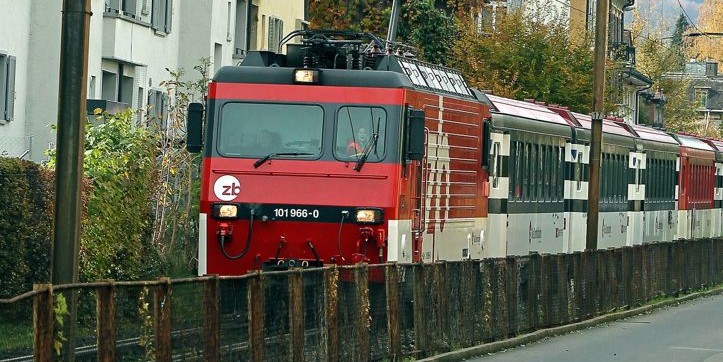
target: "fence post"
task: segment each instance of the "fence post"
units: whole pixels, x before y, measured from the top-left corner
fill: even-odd
[[[205,312],[204,323],[204,334],[206,339],[205,352],[206,361],[213,362],[220,360],[220,344],[219,315],[219,280],[217,275],[214,275],[204,283],[204,308]]]
[[[368,361],[370,356],[370,305],[368,283],[368,268],[367,264],[356,265],[354,272],[354,276],[356,289],[356,296],[360,307],[358,317],[358,334],[359,352],[358,361]]]
[[[505,272],[508,316],[508,334],[506,337],[516,336],[519,332],[518,300],[518,292],[519,288],[517,274],[517,264],[518,260],[517,257],[511,256],[507,256],[505,264]]]
[[[479,267],[476,263],[469,259],[462,262],[462,278],[460,281],[461,306],[462,310],[460,317],[461,322],[460,333],[462,337],[460,339],[463,347],[468,347],[476,344],[479,340],[477,336],[479,328],[475,328],[478,317],[478,312],[482,309],[481,300],[475,299],[474,295],[478,286],[477,278],[479,274],[475,272],[475,267]]]
[[[304,361],[304,320],[303,297],[303,275],[301,270],[294,270],[289,276],[289,316],[291,331],[291,343],[292,361]]]
[[[583,264],[583,252],[579,251],[575,251],[572,256],[573,284],[574,288],[573,293],[570,294],[568,298],[568,321],[584,320],[584,304],[583,300],[584,298],[585,280]]]
[[[595,252],[595,278],[594,293],[597,303],[593,304],[593,317],[602,314],[601,312],[606,309],[606,300],[609,296],[604,290],[604,286],[607,284],[605,280],[607,276],[606,268],[607,254],[608,251],[604,249],[600,249]]]
[[[386,265],[385,270],[385,283],[386,291],[387,313],[387,325],[389,337],[389,354],[392,359],[398,358],[401,354],[400,316],[400,301],[398,274],[396,265]]]
[[[508,337],[510,333],[509,324],[510,313],[508,303],[507,283],[506,272],[507,258],[500,258],[494,265],[497,290],[497,311],[496,316],[500,333],[497,335],[503,339]]]
[[[33,299],[34,358],[34,361],[42,362],[54,360],[53,342],[54,336],[54,328],[53,289],[51,284],[35,284],[33,287],[34,291],[37,291]]]
[[[155,333],[156,361],[162,362],[171,361],[171,338],[170,334],[171,330],[171,289],[170,278],[164,277],[158,279],[161,283],[155,288],[154,299],[154,315]]]
[[[526,292],[528,294],[526,307],[528,315],[527,316],[529,325],[528,328],[531,332],[538,329],[538,293],[540,289],[539,283],[540,281],[540,264],[541,258],[540,254],[534,251],[530,253],[530,260],[528,270],[528,287]]]
[[[445,348],[450,345],[451,338],[449,318],[450,312],[448,307],[447,268],[447,261],[443,261],[434,265],[434,280],[436,288],[435,292],[436,296],[435,300],[437,304],[433,309],[437,315],[438,327],[442,335],[438,335],[437,346]]]
[[[555,259],[557,263],[557,267],[558,291],[559,299],[558,312],[559,318],[556,324],[566,324],[570,319],[570,300],[571,296],[569,292],[570,290],[570,266],[572,258],[572,254],[556,254]]]
[[[480,274],[480,284],[482,304],[482,309],[480,319],[480,323],[482,327],[481,335],[481,341],[490,341],[493,337],[493,307],[494,309],[493,300],[494,292],[492,274],[492,263],[495,262],[491,259],[484,259],[479,262]]]
[[[257,272],[248,279],[248,316],[249,320],[248,324],[249,346],[249,356],[252,361],[264,361],[264,319],[265,315],[264,304],[264,274]]]
[[[339,360],[339,346],[338,323],[338,286],[339,272],[335,265],[324,270],[324,285],[325,291],[324,295],[325,303],[325,316],[326,326],[325,330],[326,334],[326,360],[330,362],[335,362]]]
[[[97,330],[97,360],[110,362],[115,361],[116,331],[115,306],[116,287],[114,281],[109,280],[105,286],[100,286],[96,288],[96,317],[97,322],[96,326]]]
[[[541,309],[542,315],[539,320],[540,326],[546,328],[551,326],[551,312],[552,298],[550,276],[552,270],[551,265],[551,258],[550,254],[543,254],[540,259],[539,272],[539,281],[540,285],[539,288],[542,307]]]
[[[427,316],[425,312],[426,306],[426,302],[425,293],[426,289],[425,284],[425,265],[421,263],[417,263],[414,268],[414,315],[415,337],[415,343],[419,352],[423,354],[425,353],[428,347],[427,330]]]

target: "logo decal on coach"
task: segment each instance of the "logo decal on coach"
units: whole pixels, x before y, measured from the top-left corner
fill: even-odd
[[[230,201],[235,199],[240,193],[241,189],[239,180],[235,177],[230,175],[225,175],[220,177],[215,181],[214,186],[214,193],[216,197],[222,201]]]

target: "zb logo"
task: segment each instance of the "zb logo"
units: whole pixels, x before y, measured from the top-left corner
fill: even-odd
[[[241,190],[240,181],[235,177],[230,175],[226,175],[217,179],[214,185],[214,190],[215,196],[219,199],[223,201],[229,201],[233,200],[240,194]]]

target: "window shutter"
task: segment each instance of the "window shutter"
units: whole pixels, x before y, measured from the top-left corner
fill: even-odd
[[[8,73],[8,56],[0,53],[0,120],[7,120],[6,105],[7,95]]]
[[[271,51],[276,51],[276,49],[274,49],[275,29],[274,22],[275,19],[273,17],[269,17],[268,34],[268,50]]]
[[[14,119],[14,111],[15,89],[15,79],[16,61],[16,57],[12,56],[8,58],[7,77],[7,96],[6,115],[5,119],[10,121]]]
[[[169,34],[170,33],[171,33],[172,24],[173,6],[173,0],[165,0],[167,1],[166,5],[165,24],[165,32]]]
[[[283,28],[283,21],[282,19],[278,19],[277,22],[278,26],[277,33],[276,48],[279,52],[280,51],[282,50],[278,49],[281,43],[281,41],[284,35]]]
[[[155,115],[157,111],[156,110],[156,91],[154,90],[149,90],[148,92],[147,110],[148,108],[147,117],[147,122],[150,123],[150,121]]]
[[[153,0],[152,3],[152,7],[151,18],[152,28],[157,31],[160,30],[160,19],[161,21],[160,13],[161,9],[160,4],[161,1],[166,1],[164,0]]]

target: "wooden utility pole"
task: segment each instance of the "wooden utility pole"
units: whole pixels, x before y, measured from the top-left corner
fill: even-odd
[[[56,192],[54,238],[51,275],[53,285],[77,283],[80,236],[81,184],[83,172],[84,126],[87,115],[86,109],[88,66],[89,31],[91,11],[91,0],[63,0],[62,19],[57,136],[57,146],[55,180]],[[74,327],[76,316],[76,293],[72,291],[65,292],[70,315],[64,324],[63,361],[74,361]]]
[[[593,96],[592,135],[589,159],[590,175],[588,187],[588,208],[586,250],[597,250],[600,184],[600,167],[602,132],[602,121],[604,114],[605,68],[607,48],[607,26],[610,0],[597,0],[596,4],[594,61]]]

